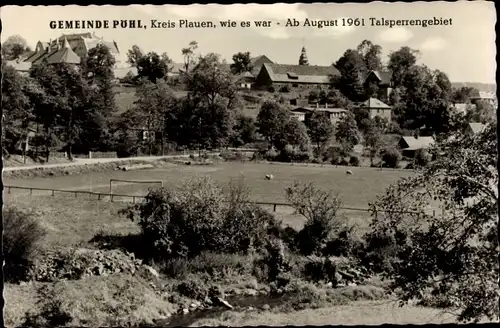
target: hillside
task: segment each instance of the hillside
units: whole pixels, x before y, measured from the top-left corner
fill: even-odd
[[[495,93],[497,89],[496,84],[479,83],[469,82],[452,82],[452,86],[455,88],[466,87],[472,87],[477,89],[477,90],[486,92]]]

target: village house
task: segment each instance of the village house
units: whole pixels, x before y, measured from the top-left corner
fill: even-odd
[[[299,59],[299,65],[292,65],[269,63],[263,63],[261,68],[255,79],[255,88],[270,88],[271,86],[277,90],[285,87],[290,90],[318,88],[327,87],[330,83],[332,76],[340,76],[340,73],[333,65],[329,66],[321,66],[309,65],[304,47]]]
[[[38,41],[34,51],[25,58],[24,61],[33,64],[46,60],[50,63],[59,63],[66,62],[72,64],[79,64],[82,58],[83,58],[89,53],[87,52],[100,44],[105,45],[115,57],[118,67],[121,64],[119,56],[120,52],[117,43],[114,41],[108,41],[98,37],[92,33],[81,33],[77,34],[73,34],[63,35],[54,40],[47,42]],[[64,52],[60,50],[64,48]]]
[[[470,100],[472,104],[476,104],[478,102],[482,102],[480,101],[486,102],[494,106],[497,106],[497,100],[495,94],[493,93],[481,91],[476,91],[470,96]]]
[[[326,104],[323,106],[318,105],[317,103],[315,107],[303,106],[298,107],[291,110],[291,116],[297,118],[299,121],[306,122],[310,119],[311,115],[315,112],[326,112],[332,124],[336,125],[342,117],[343,117],[347,114],[347,110],[340,108],[333,108]]]
[[[365,87],[370,87],[368,86],[373,85],[377,87],[377,91],[374,96],[387,102],[392,91],[393,90],[392,73],[391,71],[380,71],[372,70],[366,75],[365,82]]]
[[[390,106],[375,98],[369,98],[369,99],[359,105],[361,109],[362,108],[368,109],[370,116],[371,119],[374,119],[376,117],[385,118],[388,122],[392,122],[391,121],[392,108]]]
[[[398,144],[399,147],[402,151],[402,155],[409,158],[414,158],[416,151],[421,149],[425,150],[430,148],[434,144],[435,140],[433,136],[421,136],[415,135],[417,136],[402,136]]]
[[[473,122],[474,123],[470,123],[466,126],[465,133],[466,135],[471,136],[472,136],[483,131],[484,130],[486,126],[485,125],[481,123],[477,123]]]

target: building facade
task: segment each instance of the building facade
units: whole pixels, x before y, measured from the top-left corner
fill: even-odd
[[[333,66],[322,66],[310,65],[307,56],[306,50],[303,46],[299,59],[299,65],[276,64],[267,62],[263,63],[255,79],[255,87],[259,89],[264,89],[272,87],[276,90],[287,88],[290,90],[315,89],[326,87],[330,84],[331,78],[335,76],[340,76],[340,72]]]
[[[120,52],[117,43],[114,41],[107,41],[91,33],[81,33],[77,34],[73,34],[63,35],[54,40],[50,40],[49,42],[38,41],[34,51],[25,55],[23,62],[27,65],[33,65],[45,61],[50,64],[64,63],[75,64],[80,64],[81,60],[87,55],[89,51],[100,44],[106,46],[115,58],[116,66],[121,66],[121,62],[119,56]]]

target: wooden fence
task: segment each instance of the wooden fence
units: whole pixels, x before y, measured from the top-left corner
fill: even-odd
[[[29,191],[29,196],[33,195],[33,191],[43,191],[50,192],[51,197],[56,195],[56,193],[73,194],[75,199],[80,195],[87,195],[89,200],[96,200],[100,201],[108,198],[112,202],[117,201],[120,197],[122,201],[135,203],[144,199],[145,199],[146,195],[129,195],[109,193],[102,193],[80,190],[66,190],[46,188],[16,186],[4,185],[4,189],[9,195],[13,189]],[[273,207],[273,212],[277,212],[277,206],[282,207],[293,208],[292,204],[276,202],[252,202],[253,204]],[[347,207],[340,207],[339,210],[349,211],[353,211],[370,213],[373,211],[367,208]],[[414,214],[423,214],[420,212],[414,212],[406,211],[397,213]],[[373,213],[375,216],[379,213],[385,213],[390,211],[378,210]],[[431,215],[436,216],[436,211],[433,210]],[[444,216],[444,210],[441,214]]]

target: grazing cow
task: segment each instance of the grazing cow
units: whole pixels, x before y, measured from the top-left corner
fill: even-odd
[[[269,180],[273,179],[273,175],[272,174],[268,174],[267,176],[266,174],[266,179]]]
[[[346,173],[348,175],[353,175],[353,172],[351,170],[347,170]]]

